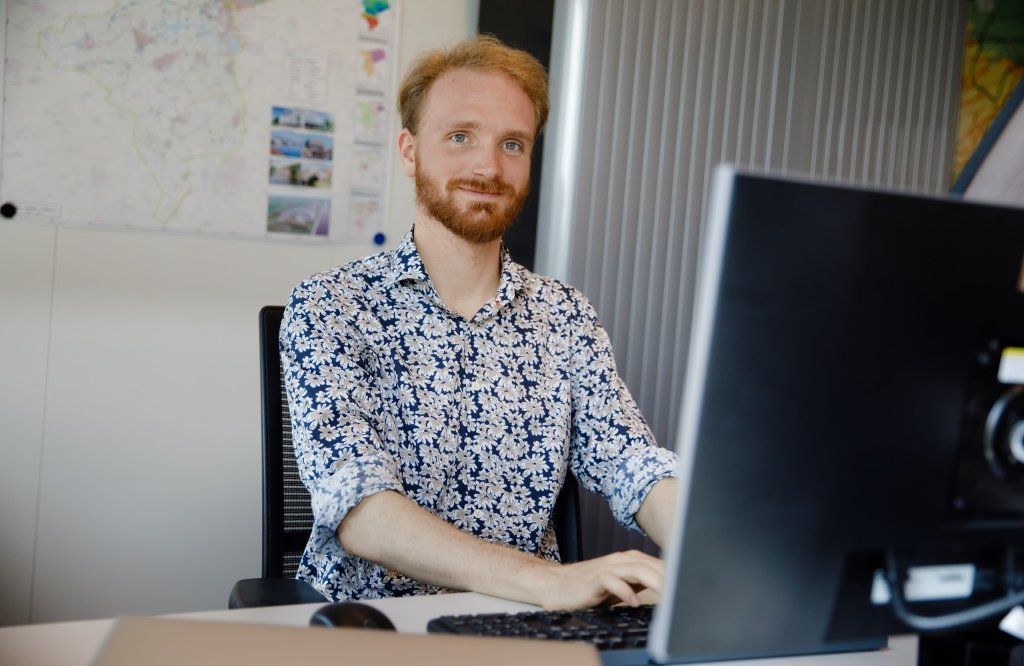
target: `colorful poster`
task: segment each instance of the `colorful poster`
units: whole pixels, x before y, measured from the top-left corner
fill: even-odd
[[[970,0],[961,84],[961,98],[956,151],[951,182],[956,182],[979,149],[985,150],[984,138],[1007,101],[1024,79],[1024,4],[1017,0]]]

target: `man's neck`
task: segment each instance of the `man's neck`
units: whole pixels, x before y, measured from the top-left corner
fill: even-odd
[[[496,297],[500,279],[500,238],[490,243],[480,244],[468,241],[451,232],[439,222],[419,212],[414,230],[414,240],[425,270],[446,307],[469,321],[480,308]]]

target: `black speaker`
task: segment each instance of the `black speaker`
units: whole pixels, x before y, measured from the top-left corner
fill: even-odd
[[[997,340],[990,340],[976,351],[972,366],[959,449],[956,483],[952,503],[953,517],[968,521],[1024,518],[1024,344],[1010,344]]]

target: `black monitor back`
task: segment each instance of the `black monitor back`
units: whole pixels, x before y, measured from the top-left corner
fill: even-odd
[[[886,548],[910,558],[960,556],[977,548],[1024,543],[1024,494],[1013,461],[1002,460],[1004,475],[986,461],[981,431],[995,400],[1020,388],[995,379],[1003,350],[1024,346],[1024,297],[1021,284],[1024,253],[1024,211],[936,198],[821,184],[719,170],[702,248],[690,357],[677,446],[683,470],[677,532],[668,552],[669,586],[653,621],[650,650],[662,662],[870,649],[883,645],[893,626],[886,608],[870,603],[873,575]]]

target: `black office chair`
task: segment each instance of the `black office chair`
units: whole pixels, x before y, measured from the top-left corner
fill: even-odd
[[[259,335],[262,412],[263,475],[262,578],[238,580],[230,593],[229,608],[237,608],[320,602],[325,598],[306,582],[294,578],[313,523],[309,495],[299,476],[292,443],[291,424],[278,345],[284,307],[280,306],[264,306],[259,313]]]
[[[294,578],[313,523],[309,495],[299,476],[292,445],[291,424],[279,351],[279,334],[284,308],[280,306],[265,306],[259,312],[259,328],[262,410],[263,461],[263,540],[262,578],[238,580],[230,593],[229,608],[238,608],[322,602],[325,598],[305,581]],[[575,562],[580,560],[582,538],[579,514],[579,490],[575,479],[570,473],[556,502],[554,513],[556,537],[563,562]]]

